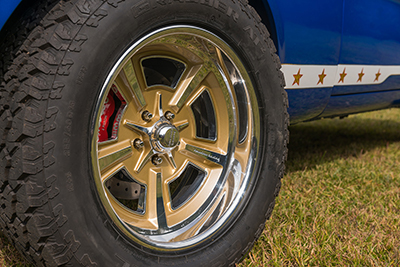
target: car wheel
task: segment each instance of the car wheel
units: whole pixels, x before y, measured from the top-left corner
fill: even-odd
[[[26,257],[39,265],[56,266],[67,264],[89,266],[204,266],[228,266],[239,261],[258,237],[271,213],[279,190],[287,151],[288,132],[287,99],[273,44],[255,12],[245,1],[59,1],[29,34],[3,77],[2,95],[7,104],[2,105],[3,139],[1,146],[2,198],[1,227]]]

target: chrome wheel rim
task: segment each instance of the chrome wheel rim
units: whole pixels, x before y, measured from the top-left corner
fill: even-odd
[[[102,87],[96,106],[91,131],[91,159],[95,184],[102,204],[115,225],[127,236],[141,245],[157,249],[183,249],[205,241],[221,229],[240,212],[247,192],[251,191],[254,177],[255,161],[259,152],[258,143],[260,130],[258,106],[251,80],[244,65],[232,48],[219,37],[208,31],[196,27],[182,25],[160,29],[148,34],[130,47],[114,65]]]

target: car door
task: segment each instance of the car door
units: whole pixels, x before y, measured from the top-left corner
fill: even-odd
[[[331,1],[327,0],[315,1],[308,0],[300,1],[262,0],[264,1],[249,1],[258,11],[262,9],[258,6],[263,3],[268,14],[261,14],[270,30],[275,42],[281,62],[286,84],[285,88],[288,94],[290,121],[294,123],[314,118],[322,113],[329,101],[331,95],[337,67],[339,62],[342,27],[343,1]]]
[[[342,44],[336,79],[332,92],[332,96],[322,116],[330,116],[339,113],[355,113],[369,110],[386,108],[398,104],[400,97],[399,89],[400,79],[400,26],[400,1],[396,0],[344,0]]]
[[[344,83],[338,84],[333,90],[332,95],[378,91],[396,89],[390,86],[390,80],[396,79],[399,80],[400,76],[396,77],[391,76],[400,75],[400,1],[390,0],[345,0],[344,9],[342,43],[340,59],[339,63],[345,68],[347,65],[351,65],[357,69],[353,69],[347,68],[346,72],[348,77],[344,78]],[[339,86],[346,83],[350,85],[362,85],[360,86]]]

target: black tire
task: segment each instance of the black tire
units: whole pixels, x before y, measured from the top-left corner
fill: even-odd
[[[73,0],[59,2],[27,33],[17,37],[24,39],[23,43],[14,53],[11,65],[2,59],[5,70],[1,80],[0,126],[4,133],[0,147],[1,210],[0,219],[1,228],[26,258],[39,266],[153,266],[231,266],[243,258],[264,229],[265,221],[270,217],[280,185],[287,153],[288,132],[287,97],[283,87],[283,79],[276,51],[265,27],[256,13],[245,1],[175,1]],[[220,49],[221,58],[227,58],[225,69],[220,70],[222,76],[227,75],[229,63],[236,72],[232,75],[246,81],[243,96],[234,88],[233,81],[225,81],[226,92],[230,92],[231,100],[216,100],[218,94],[209,89],[211,104],[229,108],[230,103],[237,111],[227,112],[230,121],[222,122],[217,106],[214,116],[221,125],[228,125],[229,143],[236,148],[241,141],[240,114],[244,108],[249,117],[245,126],[254,126],[247,135],[250,153],[246,155],[246,170],[239,185],[241,190],[225,210],[218,213],[216,219],[210,215],[196,233],[185,238],[176,237],[166,242],[146,238],[153,233],[145,227],[129,226],[110,201],[120,193],[105,190],[105,183],[115,176],[102,179],[102,172],[109,167],[98,167],[105,162],[98,153],[99,120],[102,114],[105,100],[109,94],[114,72],[120,71],[127,58],[126,52],[144,47],[140,42],[154,39],[159,32],[176,36],[178,31],[187,37],[194,36],[211,49]],[[224,175],[225,169],[234,173],[233,163],[222,164],[213,157],[223,156],[230,160],[234,156],[210,153],[206,150],[186,153],[188,149],[175,141],[174,145],[167,145],[156,152],[168,161],[167,154],[182,150],[197,163],[202,154],[208,164],[222,166],[221,182],[227,183],[228,174]],[[165,121],[166,130],[182,131],[178,126],[168,122],[165,113],[160,112],[158,119]],[[169,141],[159,134],[160,129],[154,126],[158,139],[146,145],[153,151],[155,145]],[[221,210],[215,196],[199,218],[210,210]],[[196,115],[187,115],[195,121],[209,118],[202,111]],[[199,189],[193,189],[193,194],[175,205],[177,210],[184,201],[189,201]],[[140,150],[132,138],[130,151]],[[209,100],[205,100],[197,105],[200,110]],[[159,220],[157,234],[163,235]],[[174,164],[164,162],[160,169]],[[208,140],[212,147],[218,141]],[[161,53],[168,54],[169,45]],[[129,218],[136,214],[129,209]],[[137,115],[146,120],[145,114]],[[133,136],[141,136],[137,130]]]

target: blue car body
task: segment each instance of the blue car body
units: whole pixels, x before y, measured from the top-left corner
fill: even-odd
[[[250,0],[270,32],[280,58],[286,82],[286,88],[289,98],[289,111],[291,123],[295,123],[324,117],[345,116],[349,114],[392,107],[400,104],[400,31],[400,2],[393,0],[345,0],[331,1],[327,0],[315,1]],[[7,20],[22,0],[0,0],[0,28],[2,28]]]
[[[7,20],[11,15],[16,8],[22,0],[1,0],[0,3],[0,29],[2,28]]]

